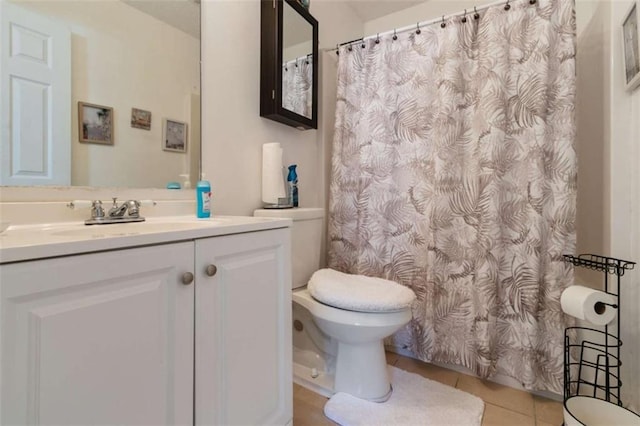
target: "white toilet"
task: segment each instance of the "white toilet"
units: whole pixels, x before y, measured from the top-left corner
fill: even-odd
[[[380,402],[389,398],[391,391],[383,343],[383,339],[396,331],[411,319],[411,303],[415,297],[412,291],[400,285],[383,280],[352,275],[346,276],[336,271],[326,269],[318,271],[321,259],[321,237],[323,230],[324,209],[319,208],[298,208],[282,210],[255,210],[254,216],[291,218],[294,222],[292,230],[293,344],[294,382],[329,397],[337,392],[345,392],[360,398]],[[385,292],[377,299],[368,285],[383,286]],[[340,278],[356,282],[341,283]],[[306,287],[313,274],[313,281]],[[388,296],[394,292],[398,297]]]

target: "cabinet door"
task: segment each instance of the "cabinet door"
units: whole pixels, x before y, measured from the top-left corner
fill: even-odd
[[[285,425],[292,417],[291,271],[290,258],[290,230],[281,229],[205,239],[196,241],[196,353],[195,362],[196,392],[195,423],[199,425],[209,424],[224,425]],[[218,272],[208,277],[206,268],[214,264]]]
[[[144,424],[148,425],[193,424],[193,355],[194,285],[183,285],[182,280],[184,272],[193,272],[193,243],[174,244],[4,265],[0,266],[1,364],[1,424]]]

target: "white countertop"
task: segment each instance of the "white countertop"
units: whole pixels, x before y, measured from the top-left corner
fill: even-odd
[[[149,217],[145,222],[87,226],[80,222],[12,226],[0,235],[0,264],[12,262],[38,259],[109,250],[180,241],[288,227],[292,226],[292,221],[288,219],[257,217],[227,216],[216,216],[209,219],[197,219],[192,216]]]

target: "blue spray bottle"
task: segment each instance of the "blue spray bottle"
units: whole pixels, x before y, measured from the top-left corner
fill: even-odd
[[[289,189],[289,193],[290,201],[293,207],[298,207],[298,179],[296,171],[297,164],[296,166],[295,164],[288,167],[289,172],[287,178]]]
[[[197,204],[197,218],[209,218],[211,215],[211,186],[209,181],[204,180],[204,174],[202,174],[202,179],[197,184],[196,190]]]

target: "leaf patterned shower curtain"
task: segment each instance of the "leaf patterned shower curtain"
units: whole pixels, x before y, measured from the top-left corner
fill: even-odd
[[[465,366],[484,378],[500,372],[519,380],[527,389],[562,391],[562,335],[566,320],[558,304],[562,290],[572,282],[572,269],[564,264],[561,254],[574,252],[575,240],[576,156],[574,148],[575,32],[574,4],[572,0],[540,0],[532,6],[528,1],[512,2],[508,12],[501,5],[486,10],[478,21],[469,15],[466,24],[458,17],[448,21],[444,29],[438,24],[399,35],[396,41],[386,37],[339,49],[338,92],[329,211],[329,266],[340,271],[392,279],[413,289],[418,296],[411,323],[394,337],[394,343],[408,349],[421,359]]]
[[[308,118],[312,118],[312,96],[313,74],[313,60],[312,56],[304,56],[283,64],[282,78],[283,82],[282,106],[286,109]]]

